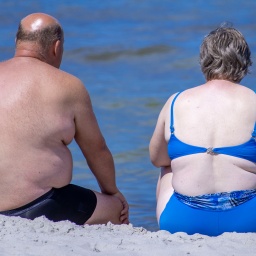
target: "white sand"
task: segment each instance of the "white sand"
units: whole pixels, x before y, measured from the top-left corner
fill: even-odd
[[[102,255],[107,256],[119,255],[126,256],[139,255],[152,256],[163,256],[167,255],[176,256],[212,256],[221,255],[226,256],[251,255],[256,256],[256,233],[248,233],[244,234],[232,233],[226,233],[217,237],[210,237],[197,234],[190,236],[184,233],[171,234],[165,231],[150,232],[143,228],[130,225],[114,225],[110,223],[108,225],[78,226],[72,223],[65,221],[54,223],[43,217],[38,218],[33,221],[28,220],[17,217],[10,217],[0,216],[0,255],[18,255],[23,256],[28,255],[35,256],[39,255],[58,256]]]

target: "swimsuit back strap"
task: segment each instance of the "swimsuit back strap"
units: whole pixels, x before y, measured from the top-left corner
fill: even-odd
[[[170,119],[170,130],[173,135],[174,129],[174,117],[173,112],[174,104],[177,98],[182,91],[180,92],[178,92],[175,96],[173,100],[171,105],[171,109],[170,114],[171,114]]]

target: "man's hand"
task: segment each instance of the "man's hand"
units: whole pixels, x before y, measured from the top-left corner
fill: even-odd
[[[121,211],[120,220],[122,224],[129,224],[129,207],[128,203],[122,193],[120,191],[112,195],[118,198],[121,202],[123,206],[123,210]]]

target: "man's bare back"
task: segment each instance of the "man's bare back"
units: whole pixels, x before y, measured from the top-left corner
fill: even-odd
[[[18,207],[25,204],[50,190],[53,187],[61,187],[70,183],[72,175],[72,158],[69,150],[66,145],[70,143],[74,136],[75,132],[75,125],[74,121],[75,111],[72,102],[76,101],[70,93],[67,82],[72,81],[72,87],[74,87],[74,82],[79,83],[76,79],[57,69],[34,58],[17,57],[0,65],[0,81],[4,82],[1,86],[0,102],[1,106],[0,111],[1,121],[0,123],[1,153],[3,161],[0,162],[0,173],[2,178],[0,182],[0,192],[8,197],[0,201],[0,210],[6,210]],[[10,191],[7,195],[6,191]]]
[[[49,47],[44,47],[33,38],[33,34],[46,28],[54,26],[60,26],[57,20],[45,14],[38,13],[29,15],[22,20],[17,36],[15,57],[0,64],[0,138],[1,142],[0,155],[0,173],[1,177],[0,184],[0,191],[2,198],[0,202],[0,211],[11,210],[25,205],[35,200],[49,191],[53,188],[61,188],[69,184],[72,178],[72,156],[67,145],[75,138],[91,170],[97,179],[102,193],[95,192],[97,199],[97,206],[87,223],[102,223],[110,221],[118,223],[128,223],[128,205],[125,199],[115,185],[115,173],[113,159],[99,128],[92,107],[89,95],[81,81],[77,78],[58,69],[62,58],[64,38],[59,38],[49,43]],[[23,33],[28,30],[29,39],[22,35],[24,39],[19,39],[19,33]],[[103,212],[108,214],[102,217]],[[114,219],[109,218],[113,215]]]

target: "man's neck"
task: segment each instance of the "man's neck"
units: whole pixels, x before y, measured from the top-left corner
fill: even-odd
[[[20,45],[16,47],[16,49],[14,57],[29,57],[34,58],[47,63],[47,58],[41,53],[39,49],[31,47],[28,47]]]

